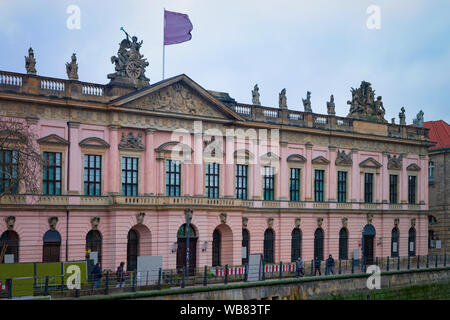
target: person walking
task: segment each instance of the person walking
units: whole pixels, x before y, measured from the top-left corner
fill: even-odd
[[[331,253],[326,261],[326,275],[329,275],[331,272],[334,276],[334,264],[335,266],[334,258],[333,260]]]
[[[124,262],[121,262],[117,269],[117,273],[116,271],[117,277],[117,282],[116,288],[123,287],[124,287],[125,282],[124,277]]]
[[[321,275],[321,269],[320,271],[321,259],[320,261],[319,257],[316,257],[314,262],[315,272],[314,270],[314,275],[316,275],[318,271],[320,277]]]
[[[98,262],[94,268],[91,273],[92,273],[93,277],[94,283],[93,289],[95,289],[99,288],[100,282],[100,280],[102,276],[102,271],[100,262]]]
[[[302,259],[300,256],[297,261],[297,274],[298,276],[302,276],[302,277],[304,276],[303,263]]]

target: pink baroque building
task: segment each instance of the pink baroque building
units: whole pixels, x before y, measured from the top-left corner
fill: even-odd
[[[311,112],[310,93],[304,101],[305,112],[289,110],[286,103],[286,90],[281,91],[279,107],[261,107],[257,85],[253,91],[253,104],[238,103],[226,93],[206,90],[184,74],[151,84],[144,74],[144,65],[128,63],[132,57],[119,50],[126,63],[115,60],[116,72],[107,76],[112,80],[106,85],[75,81],[72,67],[67,80],[35,75],[32,55],[27,58],[27,74],[0,71],[0,115],[3,122],[18,121],[25,124],[35,135],[36,148],[44,160],[40,168],[39,191],[31,194],[20,184],[0,197],[0,223],[1,245],[16,262],[83,260],[91,252],[97,252],[104,268],[113,269],[124,260],[129,270],[135,270],[137,255],[162,256],[164,269],[180,268],[186,264],[187,233],[189,234],[190,266],[243,265],[249,253],[263,253],[266,263],[295,261],[300,255],[304,260],[331,255],[339,259],[364,258],[369,263],[376,257],[426,255],[428,226],[427,150],[429,146],[428,129],[386,122],[381,98],[375,99],[370,83],[364,82],[354,91],[347,117],[335,116],[333,99],[329,102],[327,116]],[[7,174],[17,165],[11,160],[14,150],[0,148],[1,186],[3,192],[8,182]],[[190,229],[185,225],[189,217]]]

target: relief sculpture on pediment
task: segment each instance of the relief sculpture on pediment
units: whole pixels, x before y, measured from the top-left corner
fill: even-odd
[[[176,83],[173,85],[150,94],[144,97],[129,103],[127,106],[137,108],[165,112],[187,114],[198,115],[202,115],[210,117],[217,117],[222,118],[225,116],[213,108],[213,106],[209,104],[185,85],[181,83]]]

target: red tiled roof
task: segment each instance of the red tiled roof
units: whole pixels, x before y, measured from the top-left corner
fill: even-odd
[[[424,127],[430,129],[429,134],[429,138],[431,141],[436,143],[436,145],[429,148],[429,151],[437,150],[439,149],[450,148],[450,125],[442,120],[437,121],[428,121],[424,123]]]

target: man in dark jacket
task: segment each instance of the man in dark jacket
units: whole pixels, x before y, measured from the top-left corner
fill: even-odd
[[[117,280],[118,284],[117,284],[116,288],[120,287],[124,287],[125,282],[124,277],[124,262],[121,262],[119,267],[117,269]]]
[[[315,271],[314,270],[314,275],[316,275],[318,271],[319,275],[320,276],[321,276],[321,272],[320,267],[321,261],[318,256],[317,258],[316,256],[314,263]]]
[[[333,260],[331,253],[326,261],[326,275],[329,275],[331,272],[334,276],[334,263],[335,265],[334,258]]]
[[[298,257],[297,264],[297,274],[298,276],[302,276],[302,277],[304,276],[303,263],[302,258],[300,257]]]
[[[99,288],[100,280],[102,276],[102,273],[101,264],[98,262],[94,268],[91,273],[92,273],[94,282],[94,286],[93,289],[95,289]]]

